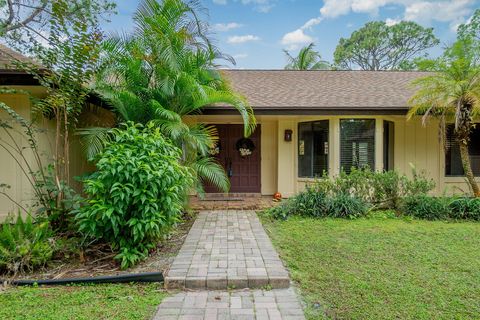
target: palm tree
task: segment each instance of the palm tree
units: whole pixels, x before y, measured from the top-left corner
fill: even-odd
[[[229,181],[222,167],[210,157],[208,151],[218,138],[215,128],[201,124],[190,124],[183,120],[183,116],[200,113],[203,107],[217,103],[229,104],[236,108],[243,118],[245,127],[245,136],[251,135],[255,127],[255,120],[252,109],[242,97],[234,93],[218,71],[214,60],[224,58],[206,36],[207,25],[199,19],[200,8],[197,1],[165,0],[159,2],[155,0],[144,0],[134,16],[136,27],[133,34],[112,36],[104,42],[105,53],[102,58],[94,88],[112,107],[118,118],[119,123],[127,121],[142,123],[153,122],[178,146],[183,150],[183,164],[190,166],[197,177],[196,189],[202,193],[202,182],[209,181],[226,192],[229,188]],[[87,141],[90,156],[99,151],[108,137],[108,129],[88,128],[81,131]]]
[[[288,60],[288,63],[285,67],[285,69],[290,70],[326,70],[330,69],[330,64],[326,61],[322,60],[321,55],[317,52],[313,50],[315,44],[311,43],[307,46],[301,48],[297,56],[293,57],[287,50],[284,50]]]
[[[445,136],[445,122],[454,121],[454,136],[459,146],[462,163],[466,178],[475,196],[480,197],[480,190],[473,173],[469,153],[470,133],[475,126],[474,119],[480,115],[480,70],[479,57],[474,42],[470,39],[457,40],[459,41],[445,51],[443,57],[425,64],[430,66],[430,70],[435,70],[434,74],[417,79],[411,84],[418,89],[409,101],[411,108],[408,115],[409,119],[416,115],[423,115],[423,124],[431,117],[436,117],[440,119],[441,123],[442,136]]]

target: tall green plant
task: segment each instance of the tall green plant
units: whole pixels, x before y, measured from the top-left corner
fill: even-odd
[[[330,64],[326,61],[322,60],[321,56],[318,52],[314,50],[314,45],[315,44],[311,43],[307,46],[301,48],[297,56],[292,56],[286,49],[284,52],[287,58],[288,62],[284,69],[291,70],[326,70],[330,69]]]
[[[233,91],[217,69],[216,60],[224,57],[211,43],[207,35],[208,26],[201,18],[202,9],[196,1],[166,0],[162,1],[144,0],[134,16],[136,29],[132,34],[112,36],[103,43],[104,52],[94,89],[106,100],[110,103],[118,118],[118,122],[132,121],[136,123],[153,123],[183,151],[182,162],[194,169],[199,191],[204,180],[212,182],[224,190],[228,190],[229,182],[222,167],[209,157],[208,151],[217,138],[217,132],[213,127],[185,122],[183,116],[199,114],[204,106],[220,103],[231,105],[236,108],[243,118],[245,126],[245,135],[249,135],[255,128],[255,119],[251,108],[244,99]],[[108,136],[105,129],[87,128],[79,132],[89,138],[90,155],[101,149],[103,142]],[[92,134],[98,134],[100,139],[92,138]]]
[[[454,121],[454,136],[459,146],[462,164],[466,178],[475,196],[480,197],[480,189],[474,175],[471,164],[469,152],[470,135],[475,125],[474,119],[480,116],[480,63],[477,44],[472,38],[466,37],[459,40],[445,51],[442,57],[436,60],[423,62],[424,65],[430,65],[429,69],[436,73],[420,78],[412,82],[412,86],[418,90],[409,101],[411,108],[408,115],[409,119],[417,115],[421,115],[424,124],[432,117],[440,119],[442,136],[445,136],[446,122]]]
[[[120,253],[115,257],[120,261],[123,269],[148,256],[149,251],[155,247],[155,241],[166,234],[178,220],[189,188],[192,182],[190,170],[180,164],[181,150],[174,146],[169,140],[164,138],[159,129],[150,124],[145,127],[140,124],[129,123],[127,126],[113,130],[113,137],[96,159],[97,171],[84,180],[85,192],[89,197],[85,206],[78,210],[76,217],[81,231],[90,236],[107,241]]]

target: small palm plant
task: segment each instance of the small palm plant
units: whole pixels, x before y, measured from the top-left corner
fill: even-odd
[[[475,196],[480,196],[480,190],[473,173],[469,153],[470,134],[475,126],[474,119],[480,115],[480,68],[478,51],[474,41],[470,39],[463,39],[457,41],[454,45],[447,49],[442,57],[434,61],[426,61],[425,66],[436,73],[417,79],[411,84],[418,89],[410,100],[411,108],[408,115],[409,119],[416,115],[422,115],[424,124],[430,117],[436,117],[440,119],[442,135],[445,136],[445,124],[450,121],[454,123],[454,135],[460,149],[461,160],[466,178]]]
[[[52,237],[52,233],[50,228],[48,222],[34,223],[29,214],[24,220],[19,213],[18,218],[9,217],[6,223],[0,226],[0,271],[6,271],[13,274],[25,271],[31,271],[46,264],[51,259],[54,252],[54,243]]]
[[[295,57],[290,54],[287,50],[283,50],[287,57],[288,63],[285,67],[285,69],[290,70],[327,70],[331,68],[330,64],[326,61],[322,60],[321,56],[318,52],[314,50],[314,45],[315,44],[311,43],[307,46],[301,48],[297,56]]]
[[[111,105],[118,118],[119,123],[130,121],[143,124],[152,122],[160,128],[164,134],[183,150],[183,162],[195,170],[197,191],[202,191],[202,182],[207,181],[227,192],[229,188],[229,181],[222,167],[209,156],[208,151],[218,138],[214,127],[201,124],[192,124],[184,121],[184,116],[199,114],[204,106],[218,103],[227,104],[236,108],[243,118],[245,126],[245,136],[251,135],[255,127],[253,112],[246,100],[232,90],[216,68],[215,60],[225,58],[211,43],[206,36],[207,25],[198,18],[201,8],[196,1],[166,0],[159,2],[155,0],[144,0],[133,17],[137,27],[132,35],[113,36],[104,42],[105,53],[102,58],[94,89]],[[104,141],[109,138],[108,129],[88,128],[80,131],[88,142],[88,152],[91,157],[101,149]]]

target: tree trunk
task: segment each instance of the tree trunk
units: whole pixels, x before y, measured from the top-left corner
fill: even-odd
[[[459,145],[462,164],[464,170],[465,176],[467,179],[472,189],[475,196],[476,197],[480,197],[480,191],[479,187],[472,170],[470,158],[469,154],[468,145],[464,140],[459,139]]]

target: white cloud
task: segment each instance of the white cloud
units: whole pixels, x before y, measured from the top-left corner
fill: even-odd
[[[422,24],[430,24],[434,21],[445,22],[450,23],[451,26],[460,24],[466,20],[465,18],[471,14],[472,10],[471,5],[475,2],[471,0],[456,0],[452,1],[442,1],[438,2],[428,1],[424,1],[413,3],[406,7],[404,20],[415,21]]]
[[[242,27],[244,25],[235,22],[232,22],[228,23],[219,23],[212,25],[212,30],[214,31],[221,32],[225,32]]]
[[[429,24],[433,21],[456,23],[465,21],[465,18],[471,14],[476,0],[324,0],[324,4],[320,11],[320,17],[327,18],[334,18],[343,15],[349,14],[350,12],[359,13],[366,13],[374,15],[378,14],[380,8],[392,6],[401,6],[405,8],[403,20],[415,21],[424,24]]]
[[[240,36],[232,36],[227,39],[227,42],[231,44],[239,44],[247,42],[256,41],[260,40],[261,39],[257,36],[253,35],[244,35]]]
[[[231,0],[236,2],[240,2],[245,5],[252,5],[256,11],[263,12],[261,13],[266,13],[270,11],[274,6],[275,4],[273,3],[277,0]],[[213,0],[214,4],[225,5],[228,3],[228,0]]]
[[[288,50],[295,50],[302,45],[308,44],[314,41],[312,37],[306,34],[305,35],[305,30],[310,30],[314,26],[320,24],[323,19],[321,16],[317,18],[313,18],[307,21],[303,26],[298,29],[291,32],[287,33],[282,37],[281,44],[287,47]]]
[[[244,53],[241,53],[233,55],[233,58],[237,60],[238,59],[244,59],[248,57],[248,54]]]
[[[365,13],[373,15],[378,15],[380,8],[403,7],[404,9],[403,17],[387,18],[385,22],[389,25],[398,24],[401,20],[414,21],[424,25],[429,25],[434,21],[449,23],[452,30],[456,30],[459,24],[465,22],[467,18],[472,14],[476,0],[324,0],[324,4],[320,9],[320,15],[307,21],[305,24],[298,29],[284,35],[281,42],[284,45],[297,46],[300,44],[305,44],[313,40],[311,36],[305,34],[305,31],[320,23],[327,18],[335,18],[342,15],[346,15],[352,12],[357,13]]]
[[[281,41],[281,44],[287,47],[288,50],[294,50],[298,48],[299,46],[307,44],[312,42],[315,40],[310,36],[305,34],[303,28],[302,30],[301,28],[294,31],[288,33],[284,35]]]
[[[387,18],[385,21],[386,25],[388,26],[392,26],[397,24],[401,22],[401,19],[393,18]]]
[[[322,17],[316,17],[318,18],[313,18],[307,21],[300,29],[304,30],[309,29],[313,28],[312,27],[321,23],[323,19]]]

